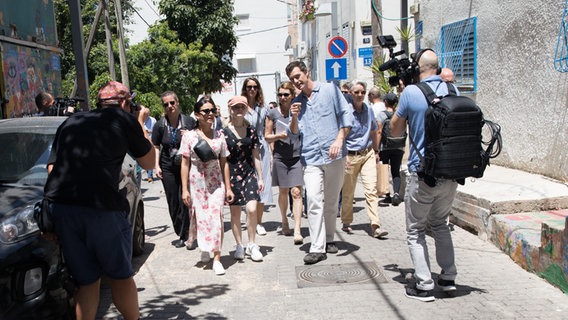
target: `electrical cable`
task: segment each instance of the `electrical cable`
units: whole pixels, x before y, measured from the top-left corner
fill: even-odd
[[[373,10],[377,16],[385,20],[389,20],[394,21],[405,20],[412,19],[415,17],[411,16],[403,18],[388,18],[383,16],[378,10],[375,5],[374,0],[371,0],[371,2]]]

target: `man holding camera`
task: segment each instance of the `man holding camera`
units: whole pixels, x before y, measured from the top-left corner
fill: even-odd
[[[130,91],[122,84],[111,80],[98,93],[98,109],[88,112],[81,112],[70,117],[58,128],[48,163],[49,176],[45,188],[45,197],[50,200],[56,235],[61,246],[62,252],[71,274],[80,287],[75,294],[77,319],[95,319],[99,301],[101,275],[106,274],[110,279],[113,302],[125,319],[139,319],[139,312],[137,289],[133,277],[134,272],[131,264],[132,248],[132,236],[130,224],[128,220],[128,203],[124,195],[119,190],[120,173],[125,155],[128,151],[144,169],[152,169],[155,163],[155,151],[143,127],[142,116],[139,111],[132,110],[130,104]]]
[[[454,180],[437,179],[435,186],[428,186],[420,176],[420,158],[417,151],[423,155],[425,146],[424,125],[424,119],[428,104],[426,98],[420,89],[415,85],[409,85],[404,90],[400,98],[398,108],[390,123],[392,136],[402,136],[408,122],[410,140],[416,147],[411,147],[408,165],[410,176],[405,197],[407,233],[407,241],[411,257],[415,268],[414,277],[416,281],[415,286],[405,288],[405,293],[407,297],[427,302],[435,300],[432,291],[435,285],[431,275],[428,252],[425,236],[426,228],[428,224],[435,239],[436,251],[436,259],[442,270],[438,278],[437,284],[444,292],[457,290],[454,283],[457,273],[454,258],[454,249],[450,231],[446,222],[456,193],[457,184]],[[438,58],[434,51],[426,48],[417,54],[411,70],[418,77],[419,81],[427,83],[438,96],[443,96],[449,93],[446,86],[438,74]]]
[[[43,92],[38,93],[35,98],[35,103],[38,109],[38,114],[37,112],[36,116],[48,116],[49,114],[49,108],[53,106],[55,102],[54,98],[53,97],[50,93],[45,92],[41,91]]]

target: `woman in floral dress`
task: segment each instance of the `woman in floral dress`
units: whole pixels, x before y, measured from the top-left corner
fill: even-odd
[[[225,270],[220,261],[223,236],[223,208],[225,201],[232,202],[233,198],[226,162],[226,158],[229,154],[223,133],[212,129],[212,124],[216,115],[216,107],[212,99],[206,95],[197,102],[194,107],[194,113],[197,119],[196,129],[184,134],[179,152],[183,155],[181,168],[182,186],[182,199],[185,205],[190,208],[190,222],[189,238],[186,244],[189,248],[192,244],[196,238],[198,245],[202,253],[201,258],[202,263],[208,263],[210,259],[210,251],[214,254],[213,270],[218,275],[224,274]],[[219,160],[202,161],[193,149],[200,139],[205,140]]]
[[[253,261],[262,261],[263,257],[259,247],[255,242],[257,219],[257,203],[260,198],[260,193],[264,188],[261,164],[259,154],[259,138],[255,129],[245,120],[244,116],[248,107],[246,98],[242,96],[236,96],[227,101],[230,113],[230,119],[228,125],[223,129],[230,155],[226,158],[229,167],[231,188],[234,193],[234,201],[230,203],[231,219],[231,228],[237,244],[234,258],[238,260],[244,259],[245,255],[249,255]],[[245,251],[242,244],[241,215],[242,206],[244,206],[247,214],[247,232],[249,242]]]

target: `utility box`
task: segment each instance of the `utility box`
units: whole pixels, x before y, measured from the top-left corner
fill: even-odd
[[[30,116],[36,113],[35,96],[43,90],[57,97],[61,95],[61,65],[60,58],[62,50],[57,47],[57,39],[53,0],[28,0],[26,1],[0,1],[0,58],[1,62],[0,69],[1,73],[0,82],[0,118],[8,118]]]

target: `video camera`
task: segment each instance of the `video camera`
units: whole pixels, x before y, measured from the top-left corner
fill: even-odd
[[[398,86],[401,79],[405,86],[413,83],[417,75],[417,70],[413,66],[405,51],[401,50],[397,52],[394,52],[394,48],[397,44],[392,35],[384,35],[382,36],[377,36],[379,44],[382,48],[388,48],[390,60],[379,66],[379,70],[382,71],[390,70],[395,72],[395,75],[389,77],[388,81],[391,86]],[[395,58],[400,55],[400,59]]]
[[[54,104],[48,109],[48,116],[69,116],[75,113],[77,107],[77,103],[84,101],[84,99],[76,98],[55,98]]]

